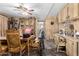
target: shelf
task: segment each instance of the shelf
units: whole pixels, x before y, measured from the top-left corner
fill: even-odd
[[[73,22],[79,20],[79,16],[75,17],[74,17],[65,21],[61,22],[58,24],[62,24],[66,23],[66,21]]]
[[[71,21],[75,21],[79,20],[79,16],[75,17],[74,17],[69,20]]]

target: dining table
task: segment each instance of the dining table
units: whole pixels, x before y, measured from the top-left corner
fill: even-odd
[[[30,50],[29,43],[29,39],[28,38],[24,38],[21,36],[20,35],[20,40],[28,43],[27,47],[28,45],[28,57],[30,54]],[[6,37],[0,37],[0,43],[1,45],[1,41],[6,41],[7,43],[7,41]],[[37,43],[37,38],[35,40]]]

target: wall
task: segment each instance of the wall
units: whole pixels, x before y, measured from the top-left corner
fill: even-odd
[[[53,39],[53,35],[57,32],[58,32],[58,23],[57,18],[53,16],[50,16],[46,18],[45,23],[45,31],[46,39]],[[51,22],[54,22],[53,26],[52,24],[51,26]]]

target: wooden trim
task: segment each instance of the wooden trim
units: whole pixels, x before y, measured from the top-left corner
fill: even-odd
[[[79,2],[78,4],[78,17],[79,15]]]
[[[77,51],[76,52],[78,57],[78,41],[77,43]]]

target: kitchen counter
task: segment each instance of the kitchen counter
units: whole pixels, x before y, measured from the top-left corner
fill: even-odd
[[[58,36],[66,39],[67,40],[68,39],[74,41],[79,41],[79,39],[78,39],[75,37],[68,36],[62,35],[57,33],[56,35],[55,33],[55,37],[57,35]]]
[[[66,39],[66,54],[70,56],[79,56],[79,51],[78,53],[79,49],[79,46],[78,48],[79,44],[79,39],[78,39],[75,37],[68,36],[62,35],[61,35],[57,33],[56,35],[55,33],[55,37],[58,38],[56,37],[61,37]],[[56,40],[57,40],[58,39],[56,39]]]

